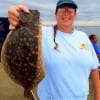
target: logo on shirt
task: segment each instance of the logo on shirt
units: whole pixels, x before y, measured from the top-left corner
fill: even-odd
[[[79,48],[81,49],[88,50],[88,45],[83,43],[78,43]]]

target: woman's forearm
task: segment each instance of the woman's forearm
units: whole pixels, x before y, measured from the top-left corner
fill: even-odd
[[[96,70],[92,70],[91,73],[91,77],[95,90],[95,100],[100,100],[100,78],[98,69],[94,69]]]

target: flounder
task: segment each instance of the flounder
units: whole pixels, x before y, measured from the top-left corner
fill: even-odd
[[[3,44],[1,54],[1,62],[3,67],[4,65],[4,69],[11,79],[15,82],[21,85],[24,89],[24,96],[32,100],[34,100],[35,99],[33,95],[32,94],[32,89],[34,89],[43,78],[44,78],[45,74],[43,66],[42,51],[42,26],[40,18],[40,14],[38,10],[30,10],[30,14],[25,14],[27,13],[20,12],[20,23],[16,28],[14,31],[9,32]]]

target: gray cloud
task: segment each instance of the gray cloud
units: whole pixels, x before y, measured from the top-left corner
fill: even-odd
[[[42,21],[54,21],[55,19],[54,13],[57,0],[34,0],[35,1],[31,0],[2,0],[0,3],[0,17],[3,17],[7,16],[7,12],[9,7],[13,5],[19,4],[23,4],[27,6],[31,9],[38,9],[40,11],[42,19],[44,20]],[[79,21],[100,21],[100,8],[99,3],[100,5],[100,0],[74,0],[78,5],[78,9],[77,13],[78,13],[76,20]]]

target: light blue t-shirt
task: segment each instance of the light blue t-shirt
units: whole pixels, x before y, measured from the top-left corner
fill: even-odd
[[[46,73],[45,77],[40,83],[38,86],[38,95],[40,99],[41,100],[86,100],[88,95],[89,89],[88,81],[91,70],[96,69],[99,65],[99,63],[97,57],[90,41],[88,38],[88,36],[83,32],[79,32],[81,31],[74,30],[72,34],[67,34],[62,32],[58,30],[55,39],[59,46],[59,51],[55,50],[54,48],[55,44],[53,40],[54,36],[53,29],[53,27],[43,27],[43,35],[42,39],[43,43],[42,42],[43,47],[43,51],[44,67]]]

